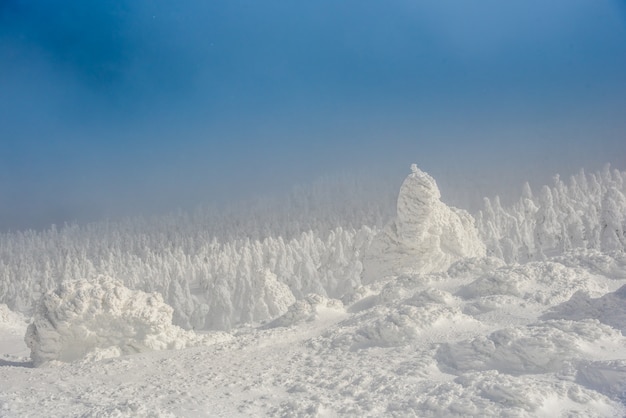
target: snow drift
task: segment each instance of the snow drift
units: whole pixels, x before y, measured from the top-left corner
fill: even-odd
[[[542,316],[542,319],[567,319],[580,321],[591,318],[596,319],[617,329],[626,335],[626,284],[614,292],[608,293],[598,298],[592,298],[589,293],[584,290],[577,291],[568,301],[556,306]]]
[[[57,290],[45,294],[40,302],[32,324],[28,326],[25,341],[30,350],[33,363],[37,366],[53,360],[69,362],[87,357],[94,359],[153,350],[178,349],[229,338],[227,334],[219,333],[208,336],[201,336],[172,325],[172,308],[163,302],[161,295],[154,293],[150,294],[125,288],[120,282],[108,277],[102,276],[94,281],[81,280],[63,283]]]
[[[595,320],[577,321],[552,321],[521,327],[502,329],[486,336],[482,335],[469,340],[443,344],[438,351],[437,357],[440,363],[458,372],[496,370],[501,373],[514,374],[537,374],[560,371],[577,359],[588,356],[589,348],[597,344],[594,355],[599,355],[605,345],[610,345],[617,341],[620,345],[624,343],[624,339],[618,331]]]
[[[388,275],[409,272],[427,273],[446,270],[453,262],[463,258],[485,256],[486,252],[484,244],[480,239],[472,216],[466,211],[445,205],[440,199],[441,195],[435,180],[413,164],[411,167],[412,173],[406,178],[401,186],[397,202],[397,215],[395,220],[376,236],[364,258],[363,283],[369,283]]]

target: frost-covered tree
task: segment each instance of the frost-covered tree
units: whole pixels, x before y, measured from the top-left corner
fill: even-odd
[[[486,200],[484,210],[478,214],[478,228],[490,254],[502,257],[507,261],[525,261],[576,248],[587,248],[608,251],[626,251],[626,189],[624,180],[626,173],[611,169],[607,164],[601,172],[588,174],[581,170],[577,175],[571,177],[567,186],[557,174],[554,178],[552,187],[544,186],[538,197],[533,196],[529,186],[525,185],[519,202],[507,208],[501,206],[498,199]]]
[[[340,298],[362,285],[364,259],[375,236],[397,213],[390,212],[386,196],[379,205],[362,183],[344,180],[336,184],[329,180],[307,190],[300,188],[278,203],[270,199],[227,210],[208,208],[153,217],[139,217],[117,221],[104,221],[85,225],[69,224],[40,231],[22,231],[0,234],[0,301],[13,310],[31,315],[41,295],[67,281],[92,280],[102,275],[120,280],[128,289],[160,293],[166,303],[174,307],[173,322],[186,328],[207,329],[228,329],[244,321],[262,322],[271,319],[285,309],[287,302],[314,292],[330,298]],[[557,176],[552,186],[542,188],[537,195],[525,184],[520,201],[505,208],[499,198],[485,199],[485,209],[476,215],[477,238],[486,248],[486,254],[510,261],[525,261],[576,248],[621,251],[625,250],[626,210],[625,173],[606,167],[602,172],[588,174],[581,171],[566,184]],[[397,224],[400,238],[413,250],[428,254],[432,248],[424,242],[439,244],[440,269],[450,260],[469,255],[481,255],[459,244],[475,241],[450,239],[461,235],[472,221],[466,212],[458,210],[442,211],[438,201],[434,212],[425,211],[412,196],[405,195],[403,199],[402,219]],[[412,224],[413,214],[427,223],[419,225]],[[390,188],[389,194],[397,194],[397,188]],[[420,185],[411,183],[407,190]],[[425,240],[415,241],[420,234]]]
[[[17,311],[32,315],[37,300],[46,292],[67,281],[96,278],[100,275],[118,278],[129,288],[150,292],[159,292],[174,309],[174,322],[186,328],[228,328],[242,321],[264,321],[278,314],[295,295],[302,296],[311,291],[338,297],[360,285],[361,264],[358,255],[391,215],[394,189],[383,187],[384,182],[364,181],[357,175],[322,179],[307,187],[296,187],[283,198],[264,198],[232,206],[199,208],[190,212],[180,211],[163,216],[130,218],[118,221],[104,221],[84,225],[68,224],[42,231],[22,231],[0,234],[0,301]]]

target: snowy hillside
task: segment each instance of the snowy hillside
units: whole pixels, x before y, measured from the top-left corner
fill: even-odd
[[[383,211],[370,207],[346,220],[327,215],[325,225],[274,235],[270,227],[257,224],[264,234],[216,234],[205,216],[181,215],[147,221],[105,223],[5,234],[0,237],[0,341],[0,416],[490,416],[626,416],[626,206],[626,173],[606,168],[600,173],[574,175],[567,185],[558,178],[535,195],[527,184],[518,203],[504,208],[498,198],[485,199],[485,208],[475,216],[444,203],[435,179],[415,166],[398,191],[396,214],[382,227]]]

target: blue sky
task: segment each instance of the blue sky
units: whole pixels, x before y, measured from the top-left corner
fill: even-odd
[[[444,184],[468,194],[517,191],[524,179],[544,183],[556,172],[568,175],[582,167],[596,169],[606,162],[626,170],[626,2],[585,0],[441,1],[230,1],[226,2],[145,0],[6,0],[0,3],[0,229],[34,228],[75,219],[86,220],[140,213],[150,213],[280,191],[329,173],[357,170],[400,179],[414,161]]]

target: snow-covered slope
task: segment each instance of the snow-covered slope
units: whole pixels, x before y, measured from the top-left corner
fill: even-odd
[[[288,239],[269,235],[262,239],[216,240],[208,232],[164,235],[127,232],[119,225],[105,224],[3,235],[0,292],[7,306],[0,305],[0,342],[0,356],[0,416],[270,416],[567,417],[626,417],[626,312],[623,307],[626,282],[626,207],[623,173],[608,170],[591,175],[579,174],[567,187],[559,180],[535,198],[527,186],[520,201],[508,209],[491,200],[475,220],[469,213],[444,205],[433,177],[414,167],[400,189],[396,215],[385,228],[337,226],[307,231]],[[30,360],[25,342],[11,338],[23,334],[34,353]],[[27,334],[23,315],[36,314]],[[229,332],[208,334],[206,329],[223,329]],[[185,331],[171,323],[175,323],[197,331]]]

